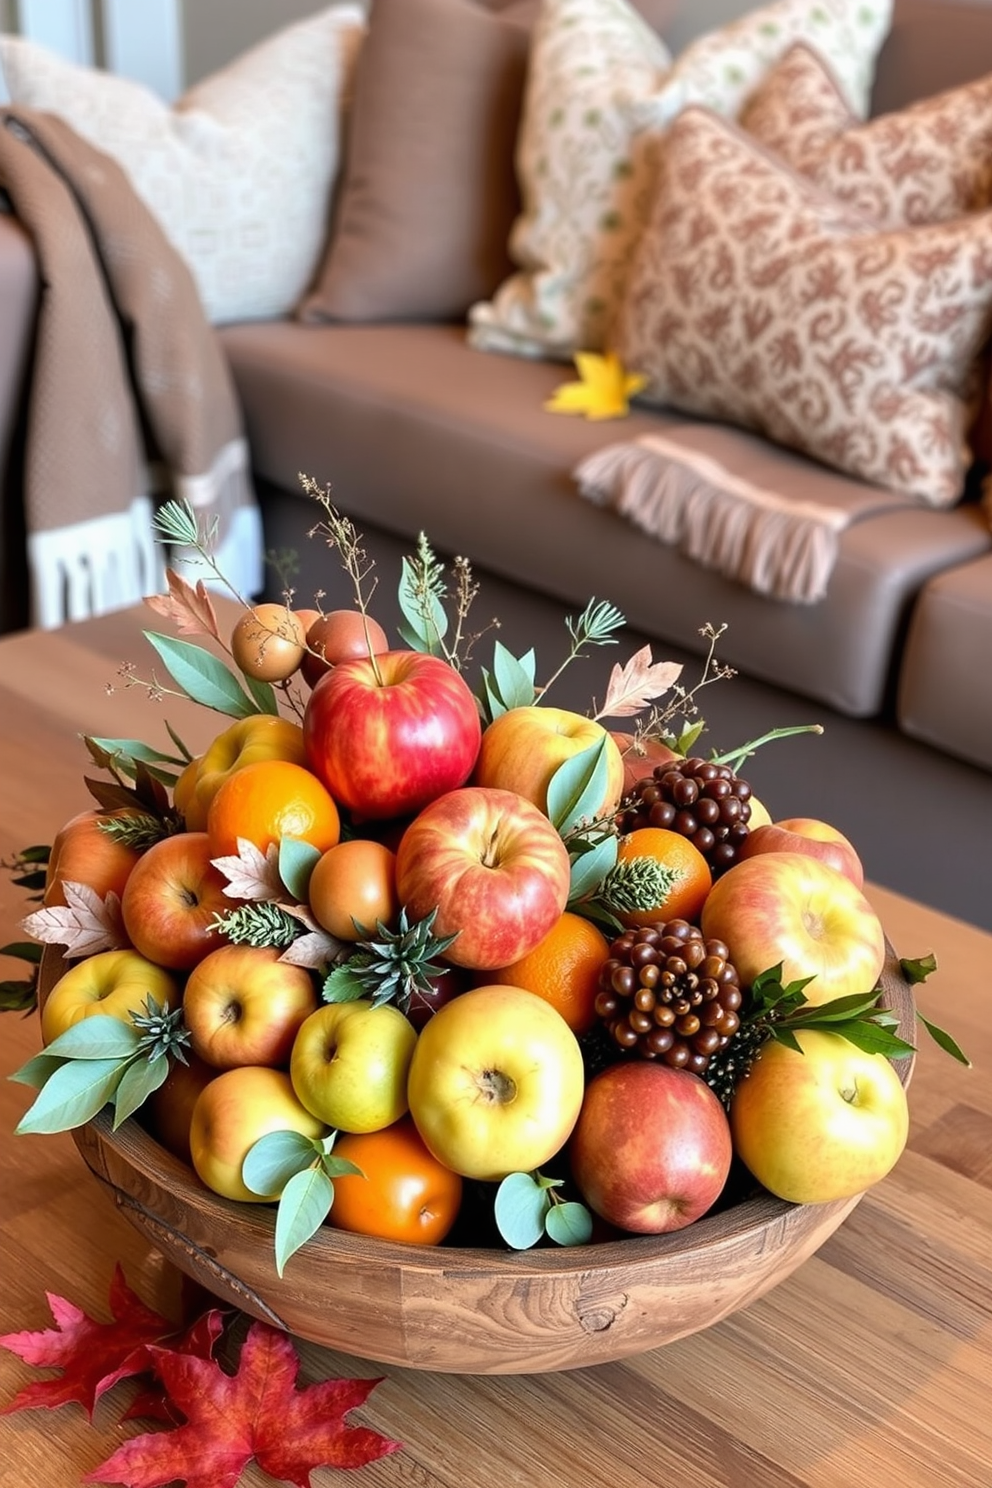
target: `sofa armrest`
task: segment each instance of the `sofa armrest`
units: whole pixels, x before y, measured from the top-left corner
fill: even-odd
[[[40,285],[34,252],[29,236],[13,215],[0,209],[0,632],[26,624],[27,597],[25,590],[23,543],[23,515],[20,502],[19,435],[25,400],[26,381],[31,360]]]

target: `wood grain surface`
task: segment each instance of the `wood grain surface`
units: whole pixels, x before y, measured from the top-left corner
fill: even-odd
[[[925,1488],[992,1488],[992,1009],[992,936],[882,890],[868,889],[899,955],[935,951],[940,969],[917,994],[921,1011],[949,1029],[969,1052],[975,1068],[963,1071],[922,1034],[910,1095],[910,1146],[892,1174],[872,1191],[816,1255],[773,1291],[717,1326],[653,1352],[565,1373],[498,1377],[436,1374],[371,1363],[301,1341],[302,1382],[343,1374],[383,1379],[357,1418],[405,1442],[405,1451],[362,1469],[355,1482],[403,1488],[471,1488],[486,1483],[524,1488],[802,1488]],[[151,654],[138,633],[154,617],[140,611],[50,633],[0,640],[0,857],[51,838],[60,822],[85,806],[83,731],[165,743],[165,717],[198,749],[217,729],[208,714],[172,699],[157,703],[115,679],[118,665],[130,659],[148,677]],[[0,1081],[0,1333],[51,1326],[45,1292],[60,1293],[102,1319],[115,1262],[146,1303],[176,1313],[181,1289],[177,1272],[113,1207],[81,1160],[70,1136],[13,1138],[11,1131],[31,1098],[24,1086]],[[129,1391],[123,1385],[99,1402],[92,1426],[77,1407],[0,1417],[0,1488],[70,1488],[140,1426],[118,1421]],[[15,1070],[39,1045],[36,1020],[6,1013],[0,1021],[3,1075]],[[25,898],[1,875],[0,942],[16,939]],[[37,1372],[0,1350],[0,1408]],[[273,1481],[253,1465],[241,1480],[254,1488]],[[317,1469],[314,1488],[328,1488],[340,1475]],[[920,852],[951,852],[955,844],[919,843]],[[15,977],[20,964],[7,960],[0,973]]]

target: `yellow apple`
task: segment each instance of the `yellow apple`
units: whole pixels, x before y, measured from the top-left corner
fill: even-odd
[[[603,725],[580,714],[557,708],[536,705],[511,709],[494,720],[484,731],[472,782],[479,786],[515,791],[546,813],[548,783],[555,772],[565,761],[605,739],[608,774],[607,787],[595,815],[613,812],[620,801],[624,784],[624,762],[617,743]]]
[[[110,1015],[129,1025],[131,1012],[142,1013],[149,994],[162,1007],[172,1009],[180,1004],[180,991],[176,979],[162,966],[152,962],[132,948],[98,953],[76,962],[61,977],[47,1000],[41,1015],[42,1038],[46,1045],[83,1018],[95,1014]]]
[[[566,1142],[578,1117],[584,1095],[584,1067],[579,1043],[558,1011],[537,995],[510,985],[485,985],[461,994],[442,1006],[421,1030],[411,1061],[408,1085],[410,1113],[426,1145],[438,1160],[464,1177],[496,1182],[512,1172],[533,1170],[549,1160]]]
[[[738,850],[738,858],[744,859],[766,852],[803,852],[836,869],[847,877],[860,889],[864,883],[864,871],[859,855],[850,840],[836,828],[815,818],[790,818],[759,824],[751,820],[749,834]]]
[[[220,1073],[205,1086],[194,1104],[189,1133],[189,1143],[193,1166],[201,1180],[215,1192],[227,1198],[249,1202],[266,1202],[278,1198],[278,1194],[260,1195],[247,1188],[241,1177],[242,1166],[249,1149],[262,1137],[276,1131],[289,1130],[315,1140],[327,1134],[327,1126],[305,1109],[296,1097],[288,1073],[273,1068],[245,1065]]]
[[[188,831],[205,831],[210,803],[224,781],[242,766],[264,759],[280,759],[305,767],[307,762],[301,725],[284,718],[258,714],[238,721],[220,733],[201,756],[197,756],[182,772],[174,790],[174,804],[183,817]]]
[[[701,926],[704,936],[724,941],[742,984],[750,984],[762,972],[781,962],[783,982],[810,977],[814,980],[804,989],[807,1000],[816,1005],[842,996],[868,994],[876,984],[885,959],[885,938],[879,918],[860,889],[841,873],[806,853],[766,852],[737,863],[713,884],[702,909]]]
[[[330,1126],[353,1133],[368,1133],[393,1124],[407,1112],[407,1075],[418,1034],[398,1007],[388,1004],[375,1007],[366,999],[321,1006],[304,1020],[295,1037],[290,1060],[290,1075],[297,1096],[306,1108]]]
[[[794,1203],[816,1203],[847,1198],[861,1193],[889,1173],[906,1145],[909,1121],[906,1092],[892,1064],[883,1055],[864,1052],[837,1033],[804,1029],[796,1034],[802,1054],[774,1040],[764,1045],[750,1072],[738,1085],[731,1104],[730,1119],[735,1151],[755,1178],[776,1196]]]

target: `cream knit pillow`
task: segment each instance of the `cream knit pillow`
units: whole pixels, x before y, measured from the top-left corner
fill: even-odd
[[[578,350],[602,350],[622,294],[631,253],[646,220],[653,192],[657,147],[663,131],[686,103],[701,101],[721,113],[735,115],[749,91],[795,40],[806,39],[831,61],[859,116],[866,114],[876,56],[890,25],[892,0],[777,0],[692,43],[674,64],[663,42],[626,0],[545,0],[534,34],[517,155],[523,206],[510,238],[511,257],[519,267],[490,301],[472,307],[470,339],[479,348],[568,358]]]
[[[339,164],[341,115],[364,26],[361,6],[342,3],[280,31],[192,88],[171,107],[135,81],[67,62],[38,45],[14,36],[0,36],[0,69],[13,103],[57,114],[93,145],[116,159],[191,269],[209,319],[215,323],[277,316],[292,311],[314,274],[326,239],[330,192]]]

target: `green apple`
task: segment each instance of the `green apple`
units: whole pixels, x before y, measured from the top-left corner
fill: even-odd
[[[559,1012],[539,996],[511,985],[487,985],[465,992],[443,1005],[421,1030],[410,1067],[408,1089],[410,1113],[426,1145],[440,1162],[464,1177],[496,1182],[512,1172],[533,1170],[549,1160],[566,1143],[578,1117],[584,1094],[584,1067],[579,1042]]]
[[[367,998],[354,1001],[325,1005],[308,1016],[297,1031],[290,1058],[290,1076],[298,1098],[309,1111],[333,1128],[356,1133],[372,1132],[390,1125],[407,1113],[407,1075],[417,1038],[416,1030],[397,1007],[387,1004],[374,1007]]]
[[[737,1086],[729,1112],[735,1151],[756,1179],[774,1195],[794,1203],[817,1203],[856,1196],[883,1178],[897,1162],[907,1142],[909,1122],[907,1095],[893,1065],[883,1055],[864,1052],[837,1033],[806,1029],[796,1034],[802,1053],[774,1040],[764,1045],[749,1073]]]

